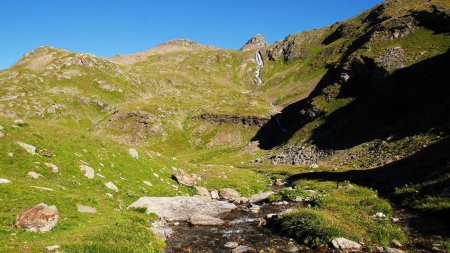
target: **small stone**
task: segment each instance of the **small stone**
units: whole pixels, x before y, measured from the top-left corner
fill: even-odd
[[[340,238],[334,238],[336,239],[332,240],[332,246],[333,244],[334,248],[339,249],[343,251],[352,250],[357,250],[361,249],[361,245],[360,244],[342,237],[338,237]]]
[[[151,187],[152,186],[154,185],[150,182],[145,180],[142,182],[146,185]]]
[[[85,176],[90,179],[93,179],[95,175],[94,169],[86,165],[80,165],[80,170],[85,172],[84,175]]]
[[[106,196],[110,198],[113,198],[113,195],[110,193],[106,193]]]
[[[172,176],[179,184],[187,186],[194,186],[195,184],[195,179],[190,175],[184,171],[180,169],[179,169],[174,173],[173,172]]]
[[[212,190],[210,193],[212,199],[219,199],[219,197],[220,199],[219,194],[217,190]]]
[[[92,207],[79,204],[76,204],[78,212],[85,213],[96,213],[97,211],[97,209]]]
[[[236,242],[229,242],[225,243],[224,247],[227,248],[233,249],[239,246],[240,245]]]
[[[41,175],[38,173],[31,171],[30,173],[29,171],[27,175],[32,178],[34,179],[38,179]]]
[[[253,248],[248,246],[240,245],[242,246],[239,246],[235,248],[230,252],[232,253],[256,253],[256,249]]]
[[[201,197],[209,199],[211,199],[211,196],[207,188],[198,186],[196,186],[197,194]]]
[[[394,239],[393,241],[392,239],[392,244],[397,247],[402,247],[403,246],[398,240]]]
[[[32,145],[21,142],[17,142],[17,144],[23,148],[29,153],[33,155],[37,154],[36,153],[36,147],[35,147]]]
[[[140,158],[139,157],[137,150],[133,148],[129,148],[131,149],[128,149],[129,154],[132,158],[136,159]]]
[[[0,138],[5,136],[5,135],[1,130],[0,133]]]
[[[33,188],[41,190],[50,191],[55,191],[53,189],[44,187],[35,186],[31,186],[31,188]]]
[[[116,192],[120,191],[119,190],[115,184],[111,182],[107,182],[106,184],[105,182],[105,186],[110,189]]]
[[[47,168],[51,169],[53,173],[58,173],[59,171],[58,167],[54,164],[50,163],[44,163],[44,164]]]
[[[56,225],[58,221],[59,217],[58,211],[55,206],[49,206],[43,203],[41,203],[35,206],[24,210],[20,212],[18,216],[15,224],[17,228],[21,228],[31,232],[47,232],[52,230]]]
[[[372,216],[372,217],[377,218],[386,218],[386,215],[385,214],[381,212],[378,212],[373,215]]]
[[[248,209],[253,213],[259,213],[261,206],[252,204],[250,208]]]
[[[8,152],[8,157],[13,157],[15,155],[11,152]]]
[[[40,153],[41,154],[46,157],[53,157],[53,152],[51,150],[45,149],[43,149],[39,151]]]
[[[6,184],[11,183],[11,181],[7,179],[3,178],[0,178],[0,184]]]
[[[228,200],[234,200],[240,197],[239,191],[238,193],[235,189],[229,188],[224,188],[220,190],[220,195],[223,199]]]
[[[290,246],[287,250],[287,251],[293,253],[298,252],[301,250],[296,246]]]
[[[50,252],[58,250],[61,248],[59,245],[50,245],[52,246],[47,246],[45,249],[46,252]]]
[[[393,217],[392,220],[392,222],[398,222],[401,220],[398,218]]]

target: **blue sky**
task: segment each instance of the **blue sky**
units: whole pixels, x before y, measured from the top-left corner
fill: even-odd
[[[109,57],[118,54],[127,54],[145,50],[163,42],[177,38],[187,38],[201,43],[224,48],[238,49],[254,34],[261,33],[269,43],[282,39],[289,34],[320,27],[349,18],[383,1],[380,0],[266,0],[254,1],[232,0],[228,1],[208,0],[178,0],[166,1],[138,0],[21,0],[0,0],[0,69],[6,68],[13,64],[25,53],[39,46],[48,45],[77,52],[86,52],[105,57]]]

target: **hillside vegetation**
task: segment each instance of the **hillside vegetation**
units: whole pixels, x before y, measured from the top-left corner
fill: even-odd
[[[375,221],[371,217],[378,212],[393,216],[392,206],[383,198],[426,215],[435,215],[448,225],[450,174],[449,130],[450,124],[450,74],[450,2],[445,0],[389,0],[350,19],[322,28],[290,35],[270,46],[258,34],[240,50],[228,50],[203,45],[187,40],[174,40],[143,52],[106,59],[88,54],[71,52],[47,46],[40,47],[25,55],[11,68],[0,71],[0,178],[11,182],[0,185],[0,252],[41,252],[47,245],[60,244],[65,252],[162,252],[165,243],[156,238],[147,225],[157,217],[126,208],[141,196],[196,195],[196,189],[178,184],[172,177],[173,170],[181,169],[199,176],[198,185],[211,189],[234,188],[245,196],[264,191],[272,179],[283,178],[293,185],[293,192],[280,193],[276,198],[291,200],[304,194],[304,188],[321,192],[314,205],[280,217],[277,224],[283,232],[307,244],[315,246],[329,243],[337,235],[372,245],[389,245],[393,239],[406,242],[407,238],[398,225],[389,220]],[[15,227],[16,216],[22,210],[42,202],[57,206],[61,219],[56,228],[48,233],[25,232]],[[91,214],[77,212],[77,204],[95,207],[99,213]],[[93,168],[94,176],[89,180],[81,169],[84,165]],[[35,154],[28,152],[20,143],[35,147]],[[107,182],[113,183],[119,191],[107,188]],[[28,176],[29,172],[39,173],[38,179]],[[264,62],[263,67],[257,63],[258,54]],[[298,223],[310,226],[306,232]],[[133,157],[131,149],[137,150],[138,157]],[[58,172],[53,171],[49,163],[57,166]]]

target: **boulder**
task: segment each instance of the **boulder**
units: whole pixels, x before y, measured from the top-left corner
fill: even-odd
[[[7,179],[3,178],[0,178],[0,184],[6,184],[11,183],[11,181]]]
[[[37,154],[36,153],[36,147],[32,145],[21,142],[17,142],[17,144],[23,148],[29,153],[33,155]]]
[[[173,172],[172,176],[179,184],[187,186],[194,186],[195,184],[195,179],[190,175],[184,171],[179,169],[174,173]]]
[[[249,199],[248,202],[251,203],[255,203],[263,201],[270,197],[272,195],[276,193],[272,191],[267,191],[265,192],[264,192],[252,195]]]
[[[248,246],[240,245],[242,246],[239,246],[235,248],[230,252],[234,253],[256,253],[256,249],[253,248]]]
[[[334,248],[344,251],[356,251],[361,249],[361,245],[360,244],[342,237],[338,237],[340,238],[334,238],[336,239],[332,240],[332,244]]]
[[[230,200],[234,200],[240,198],[240,194],[235,189],[229,188],[224,188],[220,190],[220,195],[223,199]]]
[[[206,215],[199,214],[195,214],[189,218],[189,223],[192,225],[211,226],[215,226],[222,225],[225,223],[224,220],[210,216]]]
[[[76,204],[78,212],[85,213],[96,213],[97,211],[97,209],[92,207],[79,204]]]
[[[20,212],[18,216],[15,224],[17,228],[21,228],[31,232],[46,232],[50,231],[55,227],[57,223],[59,218],[59,214],[57,208],[54,206],[49,206],[43,203],[41,203],[35,206],[24,210]]]
[[[219,217],[222,213],[227,213],[237,208],[234,204],[223,201],[214,201],[198,197],[179,196],[175,197],[142,197],[129,206],[136,208],[146,208],[148,213],[155,213],[160,218],[162,218],[168,221],[189,221],[191,217],[193,217],[199,214],[212,217]]]
[[[208,190],[204,187],[196,186],[197,194],[201,197],[208,199],[211,199],[211,196]]]
[[[58,167],[54,164],[50,163],[44,163],[44,164],[47,168],[51,169],[53,173],[58,173],[59,171]]]
[[[120,191],[119,190],[115,184],[111,182],[108,182],[104,184],[106,187],[116,192]]]
[[[80,165],[80,170],[84,172],[84,176],[85,176],[90,179],[93,179],[95,175],[94,169],[86,165]]]
[[[131,149],[128,149],[129,154],[132,158],[136,159],[140,158],[139,157],[137,150],[133,148],[129,148]]]

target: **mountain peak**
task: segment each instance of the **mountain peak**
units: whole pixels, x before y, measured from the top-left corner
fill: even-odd
[[[257,49],[268,46],[269,44],[265,41],[264,37],[260,34],[256,34],[256,35],[246,42],[245,45],[239,50],[250,50]]]

